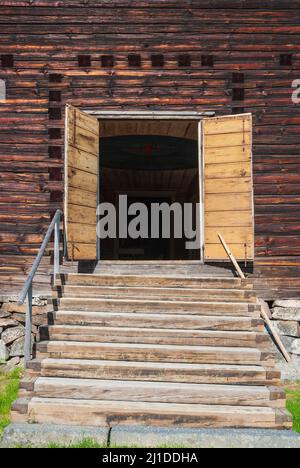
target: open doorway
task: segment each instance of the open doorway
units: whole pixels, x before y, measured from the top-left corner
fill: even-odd
[[[122,258],[143,260],[147,258],[184,261],[193,260],[204,262],[228,262],[228,256],[220,242],[219,234],[225,238],[235,258],[240,261],[254,261],[254,208],[252,162],[252,114],[214,117],[206,114],[162,112],[137,112],[83,111],[67,104],[66,111],[64,216],[66,258],[74,261],[94,261],[107,258],[109,262]],[[115,235],[106,242],[99,232],[99,203],[111,199],[115,211],[116,197],[123,194],[134,203],[144,199],[143,206],[165,200],[187,204],[198,217],[193,237],[199,237],[198,246],[183,248],[183,237],[169,235],[167,246],[157,235],[158,241],[151,249],[144,243],[128,245]]]
[[[137,261],[154,260],[201,260],[201,251],[200,246],[196,249],[188,249],[186,245],[187,239],[184,235],[180,238],[175,234],[173,211],[171,215],[171,224],[170,235],[166,236],[161,226],[159,236],[152,237],[151,214],[151,207],[155,205],[168,206],[180,205],[183,213],[185,204],[191,205],[193,230],[200,229],[201,223],[197,223],[197,212],[200,208],[201,181],[202,177],[199,154],[198,133],[198,121],[146,120],[136,120],[124,121],[113,120],[109,121],[100,121],[100,154],[99,163],[100,203],[111,203],[118,208],[120,196],[127,197],[128,206],[141,202],[147,208],[149,215],[148,224],[149,234],[148,238],[143,237],[135,238],[121,238],[117,229],[117,239],[102,239],[100,245],[100,260],[133,260]],[[129,215],[128,226],[132,219]],[[183,235],[185,230],[182,224]]]

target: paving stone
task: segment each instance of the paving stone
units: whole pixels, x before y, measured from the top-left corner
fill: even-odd
[[[103,428],[71,426],[64,426],[32,424],[12,424],[5,429],[1,445],[4,448],[12,448],[18,446],[29,446],[35,448],[46,447],[50,444],[57,444],[61,446],[67,446],[79,443],[86,439],[91,439],[104,447],[107,445],[109,437],[109,428]]]
[[[300,448],[300,436],[292,431],[229,429],[201,429],[199,430],[187,429],[165,428],[130,426],[119,426],[113,428],[111,432],[111,445],[124,446],[153,447],[174,447],[178,446],[182,447],[203,448]]]

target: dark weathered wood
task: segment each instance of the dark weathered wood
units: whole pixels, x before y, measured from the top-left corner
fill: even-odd
[[[0,79],[6,80],[7,100],[0,103],[0,224],[0,254],[4,258],[0,273],[2,283],[6,282],[7,272],[23,255],[26,260],[24,267],[28,270],[55,209],[61,207],[63,192],[64,105],[68,103],[83,108],[110,110],[141,110],[214,111],[219,115],[229,115],[234,107],[253,113],[254,172],[256,252],[255,275],[261,278],[282,277],[282,287],[273,288],[267,281],[257,283],[264,295],[280,294],[288,296],[294,292],[293,282],[286,282],[285,277],[300,277],[300,235],[299,108],[291,102],[291,82],[299,78],[300,60],[300,1],[270,0],[225,0],[221,2],[214,0],[151,0],[114,0],[68,0],[4,1],[0,5],[0,54],[14,54],[14,68],[0,68]],[[140,69],[128,69],[127,56],[129,52],[141,54],[142,64]],[[182,53],[190,53],[192,61],[191,69],[178,69],[178,55]],[[154,53],[164,54],[165,64],[163,69],[152,68],[150,57]],[[101,68],[101,55],[112,54],[115,59],[114,70]],[[79,68],[77,58],[81,54],[91,54],[92,64],[91,68]],[[292,66],[280,66],[281,53],[293,53]],[[214,55],[214,68],[202,67],[202,54]],[[245,101],[233,101],[233,88],[245,89]],[[232,83],[232,72],[244,73],[244,83]],[[10,277],[16,279],[24,274],[18,265]]]

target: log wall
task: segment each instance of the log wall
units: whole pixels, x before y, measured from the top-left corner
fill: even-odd
[[[51,217],[63,199],[63,163],[64,107],[66,103],[90,109],[134,110],[138,109],[216,111],[217,115],[252,111],[254,119],[254,164],[256,243],[255,275],[267,277],[300,277],[300,168],[299,105],[292,104],[292,81],[300,78],[300,0],[147,0],[69,0],[65,1],[43,0],[19,1],[0,1],[0,78],[6,81],[7,94],[6,101],[0,101],[0,270],[3,284],[15,284],[15,276],[27,272]],[[46,258],[38,281],[44,282],[50,263]],[[293,279],[285,279],[284,286],[295,285]]]

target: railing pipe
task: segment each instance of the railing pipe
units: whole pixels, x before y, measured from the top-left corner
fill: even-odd
[[[25,337],[24,354],[26,363],[31,360],[32,352],[32,314],[33,292],[33,281],[51,238],[53,231],[55,235],[54,242],[54,281],[60,270],[60,229],[61,211],[58,209],[48,229],[37,256],[18,299],[18,304],[23,305],[27,298],[26,305]]]
[[[26,313],[26,317],[25,321],[26,325],[25,332],[25,341],[24,348],[25,362],[29,362],[31,360],[32,350],[32,284],[31,284],[28,290],[27,296]]]
[[[59,223],[61,213],[59,209],[55,215],[49,227],[43,242],[41,246],[38,254],[36,258],[22,290],[19,296],[18,303],[20,306],[24,303],[30,287],[32,283],[45,252],[51,238],[55,225]]]
[[[55,230],[54,251],[54,283],[56,280],[56,278],[60,271],[60,223],[61,215],[60,210],[57,214],[57,219],[55,223]]]

